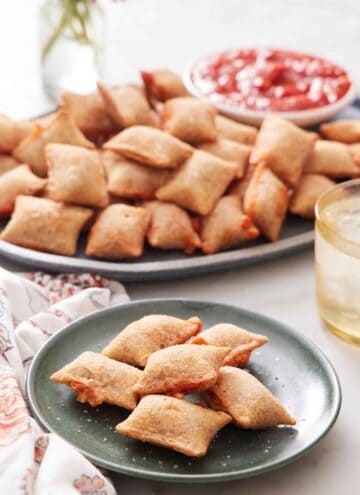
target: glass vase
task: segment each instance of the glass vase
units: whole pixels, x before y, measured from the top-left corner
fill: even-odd
[[[101,8],[95,0],[46,0],[41,7],[40,14],[41,55],[42,67],[42,77],[45,90],[52,99],[57,100],[62,92],[69,91],[80,93],[86,93],[93,92],[96,88],[96,83],[102,75],[103,67],[104,16]]]

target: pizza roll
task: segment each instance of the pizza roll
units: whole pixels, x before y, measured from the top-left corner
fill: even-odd
[[[169,70],[163,69],[150,72],[146,71],[141,71],[141,76],[145,87],[146,93],[150,101],[157,101],[164,102],[169,99],[189,95],[179,75]]]
[[[48,167],[49,182],[47,188],[47,196],[51,199],[64,202],[93,207],[105,207],[108,203],[108,197],[105,176],[98,152],[85,149],[81,147],[63,144],[48,144],[45,150],[45,154]]]
[[[93,407],[99,406],[103,403],[111,404],[131,410],[135,408],[137,403],[137,397],[132,389],[141,376],[142,372],[138,369],[127,364],[112,360],[101,354],[93,352],[84,352],[74,360],[52,375],[50,378],[53,382],[67,385],[76,392],[78,401],[84,403],[88,403]]]
[[[86,255],[98,258],[111,259],[119,259],[136,258],[142,256],[146,231],[149,223],[150,217],[148,213],[144,208],[132,206],[124,204],[112,204],[100,213],[90,231],[86,247]]]
[[[202,243],[202,249],[204,253],[209,254],[239,246],[245,242],[259,237],[259,231],[250,217],[243,212],[240,197],[233,195],[221,197],[214,209],[206,216],[201,220],[201,231],[200,235]]]
[[[104,151],[102,154],[102,161],[106,171],[107,177],[107,189],[113,195],[131,199],[154,199],[156,190],[169,178],[169,171],[158,169],[144,165],[139,164],[116,153],[111,151]]]
[[[0,153],[11,153],[21,141],[23,139],[32,132],[35,127],[33,123],[26,121],[19,121],[13,120],[8,117],[4,115],[0,115]]]
[[[255,430],[273,427],[279,425],[295,425],[296,421],[287,411],[273,394],[253,376],[247,371],[237,368],[229,366],[225,366],[220,369],[218,381],[211,389],[206,392],[206,396],[213,408],[217,410],[221,410],[231,415],[235,424],[241,428]]]
[[[175,168],[192,154],[193,150],[189,145],[162,131],[151,127],[141,126],[134,126],[121,132],[104,144],[103,148],[117,152],[129,158],[150,166],[160,168]]]
[[[104,141],[119,130],[119,126],[114,122],[105,108],[104,101],[100,94],[96,93],[90,94],[78,94],[70,92],[66,92],[61,95],[60,103],[60,107],[66,110],[73,119],[77,126],[87,138],[93,141],[98,142]]]
[[[226,356],[231,350],[229,347],[222,347],[203,345],[181,344],[183,345],[173,345],[164,349],[159,350],[150,355],[142,375],[138,382],[135,385],[133,390],[141,396],[156,393],[161,393],[174,395],[179,394],[187,394],[192,392],[205,390],[215,384],[219,370]]]
[[[330,179],[322,175],[314,174],[307,174],[302,177],[298,187],[293,194],[290,201],[289,210],[292,213],[307,219],[315,219],[315,207],[316,203],[322,194],[332,187],[336,185],[336,183]]]
[[[236,142],[243,144],[251,145],[255,142],[258,131],[255,127],[243,124],[222,116],[218,115],[215,120],[219,138],[230,140]]]
[[[198,144],[207,141],[216,141],[217,133],[215,122],[216,108],[209,103],[202,100],[190,97],[179,97],[167,101],[161,111],[162,128],[174,136],[186,142],[193,144]]]
[[[331,140],[349,144],[360,142],[360,120],[343,120],[322,124],[320,127],[320,131],[323,137],[329,140]]]
[[[332,178],[349,178],[358,177],[360,174],[360,169],[356,164],[353,158],[350,147],[342,143],[323,140],[318,140],[315,144],[315,149],[307,161],[305,167],[304,172],[308,174],[318,174],[325,175]]]
[[[246,169],[244,177],[241,179],[235,179],[231,184],[228,190],[228,194],[231,194],[239,197],[242,203],[245,195],[245,193],[248,187],[254,172],[256,168],[256,164],[249,164]]]
[[[173,204],[159,201],[144,202],[144,206],[151,214],[151,220],[149,229],[147,233],[147,239],[150,245],[156,248],[172,250],[182,250],[188,254],[192,254],[196,248],[200,247],[201,243],[199,238],[193,227],[191,219],[187,212]]]
[[[271,169],[282,181],[291,186],[296,186],[302,174],[304,166],[314,147],[314,137],[290,122],[272,114],[265,118],[258,134],[256,142],[250,157],[250,162],[256,164],[263,163]]]
[[[55,117],[51,119],[47,127],[43,128],[39,126],[17,146],[13,153],[16,159],[29,165],[36,174],[44,178],[47,174],[47,166],[45,156],[45,146],[49,143],[59,143],[75,145],[92,149],[95,147],[93,143],[86,139],[82,133],[77,127],[72,119],[65,111],[60,111]]]
[[[116,123],[122,128],[138,125],[153,125],[153,114],[146,98],[141,89],[133,85],[109,87],[102,83],[98,83],[98,88],[108,112]]]
[[[0,154],[0,176],[5,173],[18,167],[20,164],[15,158],[9,155],[5,154]]]
[[[219,139],[213,143],[206,143],[202,144],[199,148],[223,159],[235,163],[237,166],[237,172],[236,177],[241,179],[244,175],[248,165],[251,150],[250,146],[242,144],[232,141],[225,139]]]
[[[0,176],[0,218],[9,216],[14,208],[16,197],[20,195],[35,195],[41,192],[44,188],[46,184],[46,180],[38,177],[32,173],[28,165],[18,165],[15,169],[11,170]]]
[[[10,220],[0,235],[1,239],[17,245],[32,249],[58,254],[71,256],[75,254],[77,245],[77,241],[81,231],[84,226],[89,220],[93,214],[92,210],[82,207],[66,205],[48,199],[21,195],[16,198],[14,211]]]
[[[149,395],[142,398],[135,410],[129,415],[127,419],[116,426],[116,431],[131,438],[168,448],[192,457],[200,457],[205,455],[212,439],[220,429],[231,422],[231,417],[225,413],[212,410],[177,398],[160,395]]]
[[[278,177],[268,168],[260,163],[256,168],[246,190],[243,203],[245,212],[250,216],[263,235],[272,241],[278,240],[281,228],[285,219],[289,198],[288,190]]]
[[[348,146],[349,151],[354,162],[357,167],[360,167],[360,143],[356,143]]]
[[[146,364],[150,355],[156,351],[177,344],[182,344],[192,337],[198,334],[202,328],[202,324],[199,318],[193,317],[186,320],[165,315],[155,315],[146,315],[139,320],[132,322],[126,327],[103,349],[102,353],[110,358],[125,362],[137,366],[144,367]]]
[[[223,194],[234,177],[236,173],[236,165],[226,161],[200,150],[196,150],[190,158],[175,171],[170,179],[157,191],[156,196],[160,200],[173,202],[179,206],[183,207],[201,215],[207,215],[214,207],[217,201]]]
[[[268,338],[260,334],[253,333],[246,330],[233,324],[227,323],[220,323],[206,330],[196,337],[191,340],[191,344],[203,344],[224,347],[229,347],[233,350],[225,357],[223,364],[229,366],[239,366],[243,367],[247,365],[252,351],[268,342]]]

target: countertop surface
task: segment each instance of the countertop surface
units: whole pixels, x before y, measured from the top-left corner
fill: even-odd
[[[266,314],[287,324],[310,337],[328,357],[337,370],[343,390],[343,405],[338,421],[330,433],[309,453],[295,462],[276,471],[253,478],[212,485],[184,486],[140,480],[118,475],[112,476],[120,494],[205,495],[225,494],[268,495],[354,495],[360,492],[360,406],[358,380],[360,376],[360,349],[342,342],[322,328],[316,309],[314,285],[313,250],[309,249],[300,253],[239,269],[189,279],[150,283],[128,283],[126,287],[132,299],[156,297],[184,297],[223,302]],[[348,67],[356,80],[360,83],[360,67],[357,50],[360,46],[360,4],[356,1],[319,0],[315,2],[306,0],[293,2],[253,0],[249,2],[230,0],[130,0],[116,4],[108,0],[103,0],[104,9],[108,13],[106,67],[105,79],[109,81],[125,81],[135,78],[137,69],[165,66],[180,70],[196,56],[213,50],[234,46],[268,45],[288,47],[316,52]],[[7,113],[16,117],[28,117],[51,110],[53,105],[42,92],[39,65],[37,9],[40,3],[36,0],[13,0],[0,3],[0,44],[2,69],[0,75],[0,113]],[[0,264],[6,268],[20,270],[22,266],[10,264],[0,259]]]

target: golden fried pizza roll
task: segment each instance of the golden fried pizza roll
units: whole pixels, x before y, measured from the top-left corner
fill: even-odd
[[[9,155],[5,154],[0,154],[0,176],[5,173],[9,171],[14,169],[20,165],[20,162],[19,162],[13,157]]]
[[[203,344],[224,347],[229,347],[233,350],[225,357],[223,364],[229,366],[239,366],[243,367],[247,365],[252,351],[268,342],[268,338],[263,335],[250,332],[233,324],[227,323],[220,323],[206,330],[191,340],[191,344]]]
[[[198,235],[195,231],[190,217],[187,212],[174,204],[158,201],[150,201],[144,203],[144,207],[151,213],[151,220],[149,229],[147,233],[147,239],[150,245],[159,249],[176,250],[182,250],[188,254],[192,254],[196,248],[200,247],[201,243]]]
[[[119,153],[131,159],[150,166],[160,168],[175,168],[192,154],[193,150],[192,147],[176,138],[158,129],[144,126],[134,126],[121,132],[103,145],[104,150],[111,150]]]
[[[116,432],[143,442],[147,442],[174,450],[191,457],[200,457],[205,455],[212,439],[220,429],[232,421],[228,414],[197,405],[177,398],[161,395],[149,395],[142,398],[135,410],[129,415],[127,419],[116,426]]]
[[[295,186],[298,182],[302,174],[305,163],[313,150],[314,146],[314,137],[310,134],[291,123],[275,115],[271,114],[265,118],[258,134],[255,145],[250,156],[250,162],[256,164],[263,163],[271,169],[282,181],[291,186]]]
[[[215,384],[219,370],[226,356],[232,350],[228,347],[221,347],[206,345],[183,344],[181,345],[174,345],[155,352],[149,356],[146,366],[140,379],[134,387],[134,391],[142,396],[154,393],[177,394],[187,394],[192,392],[205,390]]]
[[[218,133],[218,137],[240,143],[242,144],[253,145],[256,139],[258,131],[255,127],[243,124],[222,116],[218,115],[215,120]]]
[[[248,166],[251,149],[251,147],[249,146],[225,139],[219,139],[212,143],[205,143],[199,146],[199,149],[208,152],[225,160],[235,163],[237,166],[237,172],[236,177],[239,178],[243,177]]]
[[[272,241],[278,240],[279,236],[285,217],[288,205],[289,197],[288,189],[276,175],[268,168],[260,163],[256,168],[245,193],[244,200],[244,210],[252,219],[263,235]]]
[[[244,177],[241,179],[235,179],[230,185],[230,186],[228,190],[228,194],[231,194],[239,197],[242,203],[243,203],[243,199],[252,177],[256,168],[256,164],[249,164],[246,169]]]
[[[98,82],[98,89],[104,101],[105,107],[112,118],[121,128],[124,128],[137,125],[153,125],[153,115],[151,109],[147,100],[141,89],[133,85],[108,87],[107,85]]]
[[[241,369],[230,366],[225,366],[220,369],[217,383],[205,393],[207,398],[214,409],[223,411],[231,415],[235,424],[241,428],[254,430],[272,427],[279,425],[295,425],[296,421],[286,410],[272,393],[253,376],[249,373]]]
[[[360,143],[356,143],[348,146],[349,151],[354,162],[357,167],[360,167]]]
[[[191,144],[198,144],[203,142],[216,140],[217,134],[215,123],[216,109],[210,103],[191,97],[179,97],[167,101],[161,111],[160,115],[163,129],[172,135],[182,140]]]
[[[306,163],[304,171],[307,174],[318,174],[325,175],[331,178],[351,178],[360,176],[360,169],[356,164],[351,151],[351,147],[345,144],[341,143],[323,140],[319,140],[315,143],[315,147],[313,152]]]
[[[58,143],[75,145],[92,149],[95,147],[93,143],[86,139],[85,137],[75,124],[72,118],[64,111],[60,111],[55,117],[51,119],[47,127],[43,128],[39,126],[28,136],[20,142],[13,153],[16,159],[29,165],[36,174],[44,178],[47,174],[47,166],[45,156],[45,146],[49,143]]]
[[[75,254],[77,245],[78,238],[82,229],[89,220],[93,214],[92,210],[82,207],[65,205],[48,199],[21,195],[16,198],[14,211],[10,220],[1,234],[1,239],[17,245],[32,249],[58,254],[71,256]]]
[[[307,174],[302,177],[298,186],[291,198],[289,209],[291,213],[295,214],[307,219],[315,219],[315,206],[317,201],[324,192],[337,184],[330,179],[322,175],[314,174]]]
[[[96,142],[103,141],[119,131],[119,127],[110,116],[105,107],[104,101],[100,94],[96,93],[88,94],[79,94],[70,92],[66,92],[61,95],[60,103],[60,107],[66,110],[73,119],[78,128],[82,131],[85,136],[89,139]]]
[[[0,217],[6,217],[10,215],[14,208],[16,197],[20,195],[35,195],[41,192],[44,188],[46,184],[46,180],[39,177],[32,173],[28,165],[20,165],[15,168],[7,172],[0,176]]]
[[[151,71],[152,72],[145,71],[141,71],[141,76],[145,87],[146,93],[150,101],[157,101],[164,102],[169,99],[189,95],[179,75],[169,70],[163,69]]]
[[[138,320],[131,323],[126,327],[103,349],[102,353],[110,358],[125,362],[132,365],[144,367],[146,364],[150,355],[156,351],[178,344],[182,344],[192,337],[198,334],[202,328],[202,324],[200,319],[196,317],[192,317],[186,320],[166,315],[159,315],[155,314],[145,316]]]
[[[111,404],[131,410],[135,408],[137,403],[137,395],[132,391],[133,387],[139,379],[142,373],[140,370],[127,364],[112,360],[101,354],[93,352],[84,352],[74,360],[52,375],[50,378],[53,382],[67,385],[76,392],[78,401],[84,403],[86,402],[95,407],[105,403]]]
[[[179,206],[183,207],[201,215],[207,215],[214,208],[217,201],[221,197],[236,174],[237,168],[235,164],[228,162],[206,152],[197,149],[190,158],[175,171],[170,179],[157,191],[156,196],[160,200],[173,202]]]
[[[104,171],[98,151],[93,151],[77,146],[62,144],[48,144],[45,150],[45,154],[48,167],[49,180],[47,190],[47,196],[51,199],[59,201],[92,207],[105,207],[108,203],[107,189]]]
[[[320,127],[320,131],[322,136],[327,139],[344,143],[349,144],[360,142],[360,120],[343,120],[322,124]]]
[[[17,121],[3,115],[0,115],[0,153],[9,153],[13,151],[23,138],[24,138],[28,135],[34,130],[35,126],[32,122],[24,121]]]
[[[202,244],[202,249],[204,253],[209,254],[239,246],[245,242],[259,237],[259,231],[249,216],[243,212],[240,197],[233,195],[228,195],[220,198],[215,207],[208,215],[202,218],[200,235]]]
[[[111,259],[117,259],[136,258],[142,255],[146,231],[148,227],[150,219],[150,215],[144,208],[132,206],[124,204],[112,204],[100,213],[90,231],[86,247],[86,255],[98,258]]]
[[[105,168],[107,177],[107,189],[113,195],[125,198],[134,199],[151,199],[155,198],[155,192],[169,177],[169,171],[143,165],[124,157],[117,153],[110,151],[104,151],[101,156],[103,164]]]

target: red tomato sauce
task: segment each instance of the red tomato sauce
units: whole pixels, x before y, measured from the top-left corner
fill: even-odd
[[[334,103],[343,97],[350,90],[351,82],[346,71],[340,67],[318,57],[297,52],[263,48],[265,49],[247,49],[226,51],[217,55],[204,58],[195,64],[191,70],[191,80],[198,92],[209,97],[216,103],[220,103],[233,107],[255,110],[282,111],[298,111],[318,108]]]

